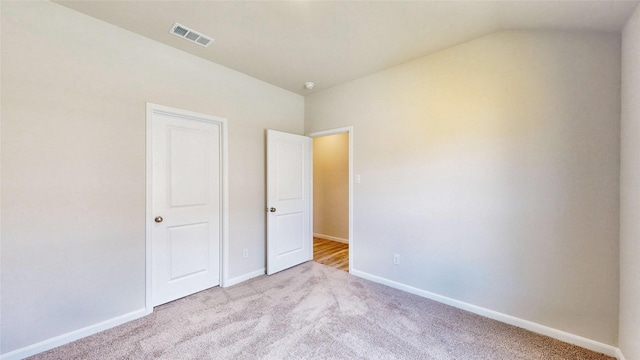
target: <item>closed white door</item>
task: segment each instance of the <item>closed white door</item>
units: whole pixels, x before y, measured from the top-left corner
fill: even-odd
[[[313,259],[312,232],[311,222],[312,216],[312,210],[311,143],[311,138],[272,130],[267,130],[267,137],[267,274],[271,274]]]
[[[156,306],[220,284],[220,249],[222,234],[222,123],[173,113],[151,106],[152,195],[151,212],[153,219],[151,224],[152,292],[152,305]]]

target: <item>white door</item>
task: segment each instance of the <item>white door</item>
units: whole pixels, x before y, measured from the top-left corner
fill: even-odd
[[[220,284],[220,247],[222,235],[222,122],[211,122],[204,119],[172,113],[159,106],[150,105],[152,170],[151,215],[154,220],[151,224],[152,305],[156,306]]]
[[[313,255],[311,218],[312,214],[311,199],[312,191],[311,162],[311,138],[272,130],[267,130],[267,137],[267,274],[271,274],[313,259]]]

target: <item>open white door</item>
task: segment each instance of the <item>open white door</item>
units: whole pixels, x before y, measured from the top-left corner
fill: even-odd
[[[312,180],[311,173],[312,169],[311,138],[267,129],[267,274],[271,274],[313,259],[313,242],[311,222],[312,218]]]

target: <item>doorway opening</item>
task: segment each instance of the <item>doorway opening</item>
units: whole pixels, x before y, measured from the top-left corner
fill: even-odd
[[[313,139],[313,261],[348,272],[352,267],[353,250],[352,245],[352,221],[351,217],[352,201],[352,128],[350,127],[309,134]]]

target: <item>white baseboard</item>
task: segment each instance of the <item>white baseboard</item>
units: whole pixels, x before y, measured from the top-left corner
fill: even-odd
[[[34,344],[0,355],[0,360],[16,360],[21,359],[49,350],[71,342],[100,332],[142,317],[146,315],[146,311],[144,308],[80,329]]]
[[[410,293],[483,316],[489,318],[547,336],[569,343],[622,360],[625,360],[619,348],[560,330],[505,314],[447,297],[430,292],[355,269],[351,269],[350,274],[365,279]]]
[[[377,276],[352,268],[349,274],[420,296],[502,322],[522,328],[610,356],[615,357],[619,360],[626,360],[619,348],[529,321],[460,301]],[[0,355],[0,360],[19,360],[97,333],[145,316],[147,311],[143,308],[111,319],[16,350]],[[265,274],[265,269],[261,269],[229,280],[225,287],[235,285],[245,281]]]
[[[350,240],[337,237],[321,234],[315,233],[314,232],[313,236],[322,239],[329,240],[347,244],[349,244],[349,241]]]
[[[617,360],[626,360],[622,352],[618,347],[616,350],[615,358],[616,356]]]
[[[233,278],[228,280],[227,281],[224,285],[224,287],[227,287],[235,285],[248,280],[265,274],[266,273],[264,268]]]
[[[71,342],[97,333],[142,317],[148,314],[146,309],[145,308],[132,312],[77,330],[18,349],[5,354],[0,354],[0,360],[19,360],[63,345]],[[234,278],[228,280],[224,287],[235,285],[247,280],[260,276],[265,274],[265,268]]]

